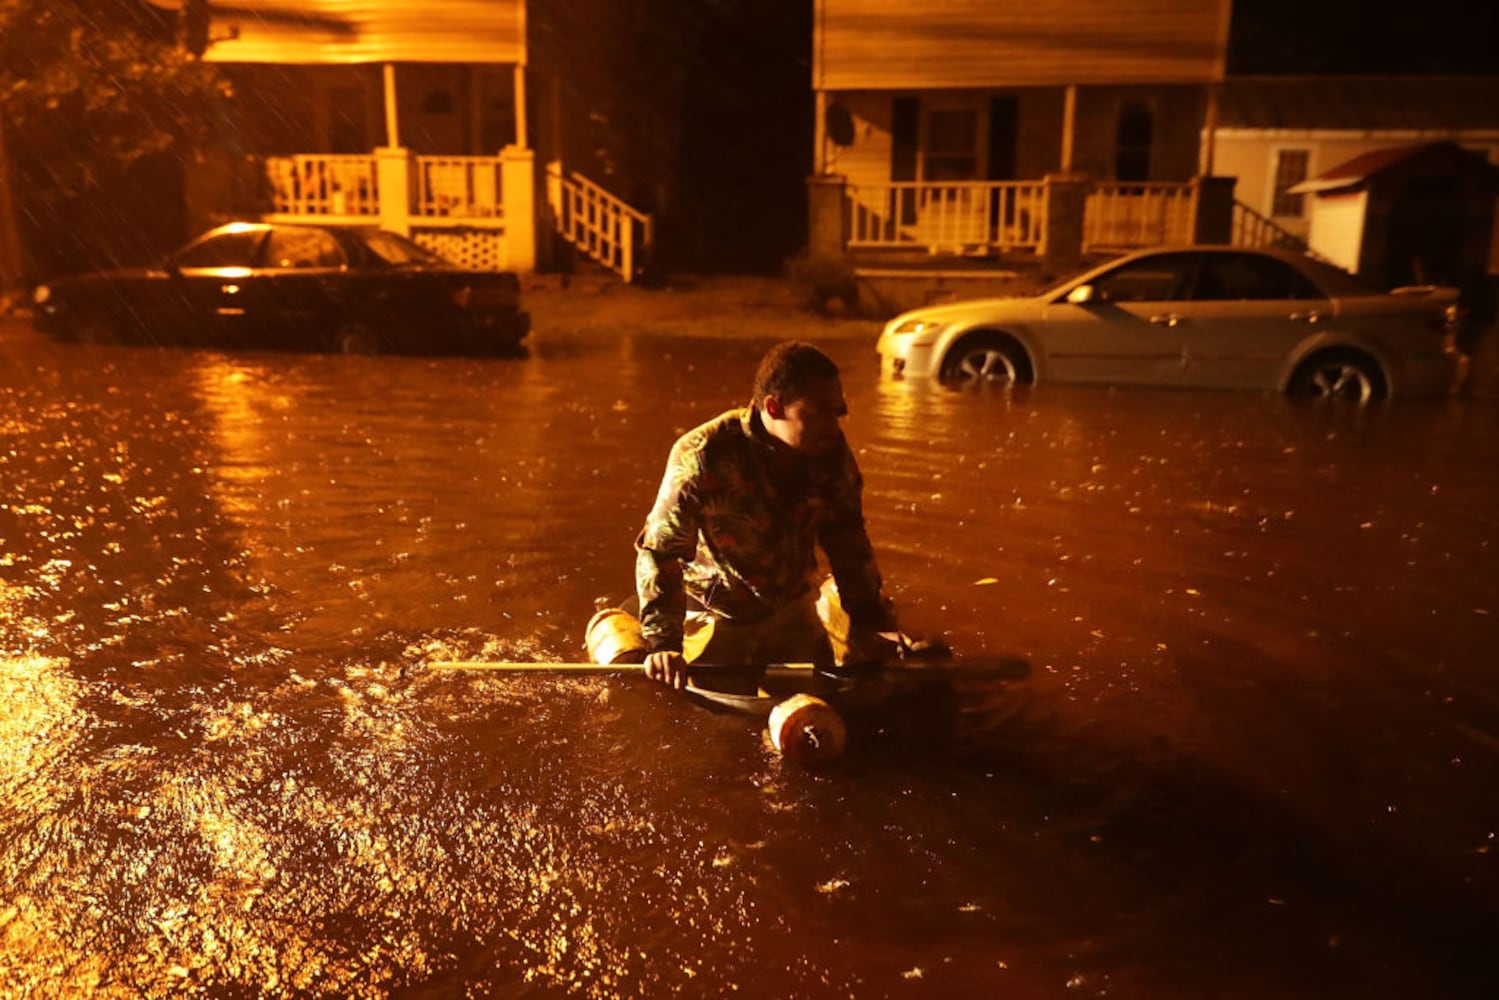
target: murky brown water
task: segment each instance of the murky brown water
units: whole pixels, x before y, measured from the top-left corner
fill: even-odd
[[[763,343],[542,335],[530,358],[498,361],[316,358],[66,347],[7,329],[0,357],[0,996],[856,996],[1389,997],[1483,995],[1494,982],[1499,765],[1499,405],[1487,398],[1339,413],[1255,395],[1049,388],[1011,397],[878,379],[868,342],[838,340],[872,534],[908,627],[944,634],[963,656],[1021,655],[1031,676],[903,702],[855,720],[852,753],[836,770],[809,774],[774,758],[749,719],[714,714],[636,679],[595,681],[441,674],[422,665],[452,657],[579,659],[581,626],[600,600],[626,596],[636,533],[673,436],[741,398]]]

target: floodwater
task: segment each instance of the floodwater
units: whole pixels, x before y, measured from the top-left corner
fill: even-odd
[[[871,533],[906,627],[946,638],[961,657],[1022,657],[1028,675],[910,696],[854,717],[849,755],[834,768],[810,772],[776,758],[753,718],[713,713],[638,677],[600,679],[454,674],[425,666],[449,658],[578,660],[587,617],[631,588],[632,545],[674,436],[742,399],[763,343],[541,333],[527,358],[487,360],[311,357],[56,345],[19,330],[0,342],[0,996],[127,997],[763,996],[768,997],[1389,997],[1494,995],[1499,853],[1499,403],[1481,397],[1347,411],[1257,395],[1045,387],[1026,392],[960,392],[879,376],[867,339],[828,341],[844,372]]]

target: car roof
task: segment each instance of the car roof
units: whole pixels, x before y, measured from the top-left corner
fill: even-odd
[[[1169,245],[1143,248],[1126,252],[1115,258],[1114,262],[1136,257],[1169,253],[1221,253],[1256,254],[1293,262],[1310,259],[1306,253],[1277,247],[1253,247],[1225,244],[1199,244],[1195,245]]]
[[[254,221],[234,221],[217,226],[201,234],[198,238],[236,232],[261,232],[274,228],[314,228],[350,232],[372,232],[387,231],[375,224],[354,224],[325,222],[279,221],[271,222],[256,220]]]

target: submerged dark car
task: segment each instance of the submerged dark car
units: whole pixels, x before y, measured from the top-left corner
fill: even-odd
[[[496,353],[514,350],[529,331],[529,315],[520,309],[519,282],[514,274],[461,268],[402,236],[378,228],[234,222],[206,233],[155,267],[96,272],[67,277],[38,287],[34,294],[34,326],[59,338],[92,343],[144,343],[225,348],[261,348],[359,353]]]

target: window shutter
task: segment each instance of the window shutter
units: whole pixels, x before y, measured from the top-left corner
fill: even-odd
[[[893,99],[892,114],[892,140],[891,181],[916,181],[917,172],[919,112],[920,108],[919,99],[914,97],[901,97]]]

